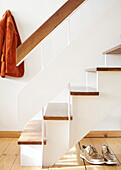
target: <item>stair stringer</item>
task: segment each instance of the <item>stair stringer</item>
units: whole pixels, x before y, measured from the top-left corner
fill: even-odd
[[[58,94],[65,86],[74,79],[75,75],[79,74],[83,69],[97,57],[101,54],[101,52],[109,46],[111,42],[117,38],[121,33],[121,9],[120,11],[121,1],[119,0],[118,0],[105,12],[90,26],[79,36],[77,40],[73,41],[61,54],[57,57],[42,71],[37,74],[23,89],[19,94],[18,100],[19,122],[19,130],[29,121],[27,116],[25,118],[25,115],[29,115],[29,119],[33,117],[36,113]],[[93,39],[93,44],[92,42]]]
[[[72,147],[79,141],[88,133],[93,129],[112,111],[120,104],[121,104],[121,82],[120,78],[121,76],[121,72],[97,72],[98,75],[95,80],[96,82],[98,76],[98,80],[99,92],[100,92],[99,96],[74,96],[72,97],[73,115],[73,120],[69,122],[70,121],[46,121],[47,131],[47,137],[48,141],[46,146],[44,146],[44,158],[43,165],[46,166],[52,166],[56,162]]]
[[[121,72],[115,71],[117,72],[98,72],[98,82],[99,92],[99,96],[86,96],[82,97],[82,96],[77,97],[73,97],[73,118],[74,118],[72,122],[69,124],[71,124],[70,135],[70,142],[69,146],[70,148],[83,138],[83,137],[97,126],[104,118],[120,104],[121,104]]]

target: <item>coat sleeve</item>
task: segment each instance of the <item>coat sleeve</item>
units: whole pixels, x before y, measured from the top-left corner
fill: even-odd
[[[2,29],[1,28],[0,26],[0,69],[1,77],[3,77],[4,79],[5,75],[5,37]]]

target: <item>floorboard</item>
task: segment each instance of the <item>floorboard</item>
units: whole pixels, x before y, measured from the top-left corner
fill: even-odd
[[[12,140],[12,138],[0,138],[0,155],[1,157],[4,151],[5,151]]]
[[[111,166],[105,165],[92,165],[87,163],[87,162],[80,158],[79,153],[80,155],[80,152],[79,145],[77,144],[66,153],[53,167],[43,168],[43,170],[121,170],[121,138],[85,138],[80,141],[80,145],[93,145],[98,151],[101,155],[102,145],[105,144],[109,145],[115,154],[118,160],[118,165]],[[21,167],[20,164],[20,149],[18,145],[17,144],[17,138],[0,138],[0,170],[40,170],[40,167]]]
[[[2,154],[0,158],[0,170],[10,170],[14,163],[19,153],[19,148],[17,144],[17,140],[19,139],[15,138],[15,139],[13,138],[10,142],[7,138],[5,143],[5,139],[3,143],[5,144],[6,148]]]

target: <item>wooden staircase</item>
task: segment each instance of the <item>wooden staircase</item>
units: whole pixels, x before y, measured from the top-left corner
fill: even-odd
[[[92,117],[92,119],[88,120],[87,123],[91,121],[94,126],[96,125],[95,120],[96,119],[97,123],[101,121],[108,113],[109,111],[113,109],[120,103],[121,103],[121,97],[120,93],[114,91],[115,85],[118,87],[119,85],[117,81],[119,78],[119,74],[121,77],[121,67],[114,67],[100,66],[102,67],[98,67],[85,69],[86,72],[96,74],[100,73],[98,76],[98,88],[91,87],[71,86],[69,90],[70,98],[71,96],[73,101],[72,104],[72,109],[70,104],[68,103],[49,103],[46,110],[44,115],[43,116],[43,120],[33,120],[27,123],[25,127],[25,129],[21,135],[21,136],[18,141],[18,144],[21,145],[21,151],[23,146],[40,145],[42,146],[40,154],[44,155],[41,161],[46,166],[55,164],[53,163],[55,162],[45,155],[48,153],[49,157],[52,153],[52,158],[53,156],[52,152],[49,156],[49,152],[48,149],[50,149],[51,145],[58,145],[58,140],[56,141],[52,140],[52,142],[50,139],[57,134],[58,128],[59,128],[60,133],[64,133],[63,132],[63,128],[61,132],[61,129],[64,124],[66,133],[67,134],[69,133],[69,137],[67,141],[67,144],[72,137],[73,137],[73,142],[68,145],[68,149],[71,147],[83,137],[84,133],[82,135],[80,130],[80,134],[81,135],[76,138],[74,136],[74,133],[76,137],[76,132],[69,132],[71,128],[73,128],[73,126],[76,126],[80,129],[76,131],[78,131],[82,128],[80,124],[81,120],[86,121],[86,116],[85,118],[81,117],[80,113],[75,111],[74,107],[75,103],[79,102],[80,104],[79,108],[82,108],[82,114],[88,115],[87,112],[87,107],[88,105],[90,114],[95,115],[95,117],[97,118]],[[120,49],[121,45],[115,46],[117,47],[112,48],[102,54],[121,54],[121,53]],[[107,91],[107,82],[103,81],[104,80],[108,79],[109,77],[109,81],[113,82],[114,80],[114,86],[112,83],[112,91],[114,92],[111,92],[111,86]],[[99,111],[100,112],[98,116],[97,110],[101,108],[103,104],[104,102],[105,104],[104,114]],[[24,164],[34,165],[29,162],[29,163],[22,159],[21,165],[26,165]],[[44,130],[44,135],[42,138],[42,127]],[[50,138],[49,133],[52,133],[53,130],[53,134]],[[85,136],[88,130],[86,128],[85,132]],[[113,102],[112,96],[115,96]],[[42,126],[42,121],[44,122],[44,126]],[[44,159],[50,159],[50,163],[49,161]],[[71,108],[69,114],[69,107]],[[101,86],[105,85],[106,83],[106,86],[102,87]],[[110,73],[110,75],[108,74],[105,73]],[[104,76],[104,79],[101,78]],[[114,101],[114,105],[113,107],[113,103]],[[91,107],[93,108],[91,111]],[[54,122],[56,123],[54,126]],[[69,128],[68,130],[65,128]],[[58,138],[58,136],[55,137]],[[113,95],[111,94],[114,93]],[[103,101],[102,103],[100,102]],[[82,125],[83,126],[84,122]],[[40,148],[35,148],[38,149]]]
[[[69,95],[68,102],[58,103],[48,103],[45,113],[43,108],[41,113],[43,118],[32,120],[26,124],[23,132],[18,141],[20,148],[21,166],[52,166],[73,146],[91,130],[109,113],[121,103],[121,89],[120,91],[121,83],[119,78],[121,75],[121,67],[112,67],[103,66],[99,67],[85,69],[87,82],[85,87],[77,86],[70,86],[68,93]],[[114,6],[105,12],[105,14],[100,16],[98,21],[97,21],[84,31],[79,38],[70,44],[63,52],[58,59],[51,63],[51,65],[46,68],[32,79],[27,86],[22,89],[18,98],[20,115],[31,114],[31,118],[35,108],[41,108],[45,106],[54,95],[58,92],[78,73],[97,57],[102,50],[110,43],[113,38],[119,35],[120,27],[117,29],[117,33],[113,28],[113,35],[108,34],[108,30],[113,24],[106,21],[110,18],[108,17],[113,15],[112,21],[115,22],[116,27],[120,21],[118,17],[120,14],[119,10],[120,2],[111,5]],[[24,61],[27,54],[35,47],[66,18],[78,7],[85,1],[83,0],[68,0],[60,9],[41,26],[17,49],[17,65]],[[119,45],[103,52],[105,56],[109,54],[121,54],[121,45]],[[95,83],[91,84],[90,80],[94,78]],[[104,36],[104,33],[107,33],[107,40]],[[20,122],[24,121],[21,115]],[[56,69],[59,74],[54,74]],[[96,52],[95,51],[96,44],[98,48]],[[100,38],[99,47],[97,44]],[[119,12],[114,13],[116,9]],[[106,30],[102,29],[104,25]],[[94,44],[91,44],[93,38]],[[30,95],[29,102],[27,100]],[[22,101],[24,96],[24,104]],[[50,93],[48,98],[48,93]]]

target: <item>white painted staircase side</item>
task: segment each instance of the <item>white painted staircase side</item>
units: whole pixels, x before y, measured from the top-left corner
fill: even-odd
[[[93,75],[89,74],[87,78],[87,86],[95,87],[98,92],[99,90],[99,96],[72,96],[72,105],[73,121],[46,121],[47,143],[42,149],[40,146],[36,147],[35,151],[39,151],[40,156],[43,154],[43,158],[40,162],[33,153],[32,158],[35,162],[28,163],[29,156],[22,160],[22,165],[31,166],[29,165],[38,166],[42,166],[42,160],[44,166],[52,166],[60,158],[74,145],[105,118],[105,116],[115,109],[121,102],[121,79],[120,81],[121,71],[101,71],[99,72],[94,72]],[[41,107],[45,105],[52,98],[74,77],[74,74],[76,74],[89,64],[91,61],[106,49],[113,39],[114,39],[120,35],[121,26],[120,21],[121,12],[119,6],[121,5],[121,1],[116,1],[119,2],[114,5],[107,11],[91,26],[81,35],[78,40],[74,42],[59,56],[58,61],[55,59],[48,68],[39,73],[26,88],[26,91],[23,90],[19,97],[19,102],[21,102],[23,95],[28,96],[31,90],[32,99],[30,97],[30,102],[34,103],[34,107],[39,107],[38,106],[41,101]],[[26,146],[20,146],[23,151],[21,156],[23,159],[25,153],[22,147]],[[89,80],[94,77],[94,81],[91,85]],[[50,78],[45,79],[47,74]],[[58,74],[55,73],[55,70],[58,70]],[[108,20],[111,16],[111,22]],[[41,95],[45,97],[46,98],[41,98]],[[92,38],[94,43],[91,43]],[[111,26],[111,33],[109,30]],[[115,10],[118,13],[114,13]],[[66,69],[68,65],[68,70]],[[103,29],[103,25],[105,26]]]
[[[96,73],[95,79],[97,87],[98,90],[93,90],[94,88],[95,87],[91,88],[91,91],[99,91],[99,96],[97,95],[72,96],[72,106],[73,120],[71,121],[65,121],[46,120],[46,133],[47,143],[42,149],[42,146],[31,146],[21,145],[21,165],[28,166],[52,166],[56,162],[74,145],[80,140],[91,130],[103,120],[107,114],[108,114],[112,111],[120,104],[121,104],[121,78],[120,80],[121,75],[121,71],[100,71],[98,72],[94,72],[95,75]],[[43,159],[40,156],[41,160],[38,158],[36,153],[40,154],[38,155],[43,155]],[[34,150],[33,154],[31,154],[33,148]],[[41,165],[42,161],[43,160],[43,165],[42,163]],[[81,90],[84,91],[86,90]]]
[[[105,49],[109,46],[111,42],[117,38],[118,38],[121,33],[121,22],[120,18],[121,14],[120,5],[121,7],[121,1],[119,0],[118,0],[107,10],[90,26],[79,36],[77,40],[73,41],[67,48],[46,67],[42,71],[38,73],[36,77],[32,79],[28,85],[20,92],[18,97],[19,125],[19,130],[28,121],[28,117],[32,117],[43,107],[60,92],[63,88],[67,86],[68,83],[72,81],[75,76],[76,75],[82,71],[87,65],[96,59],[103,51]]]

